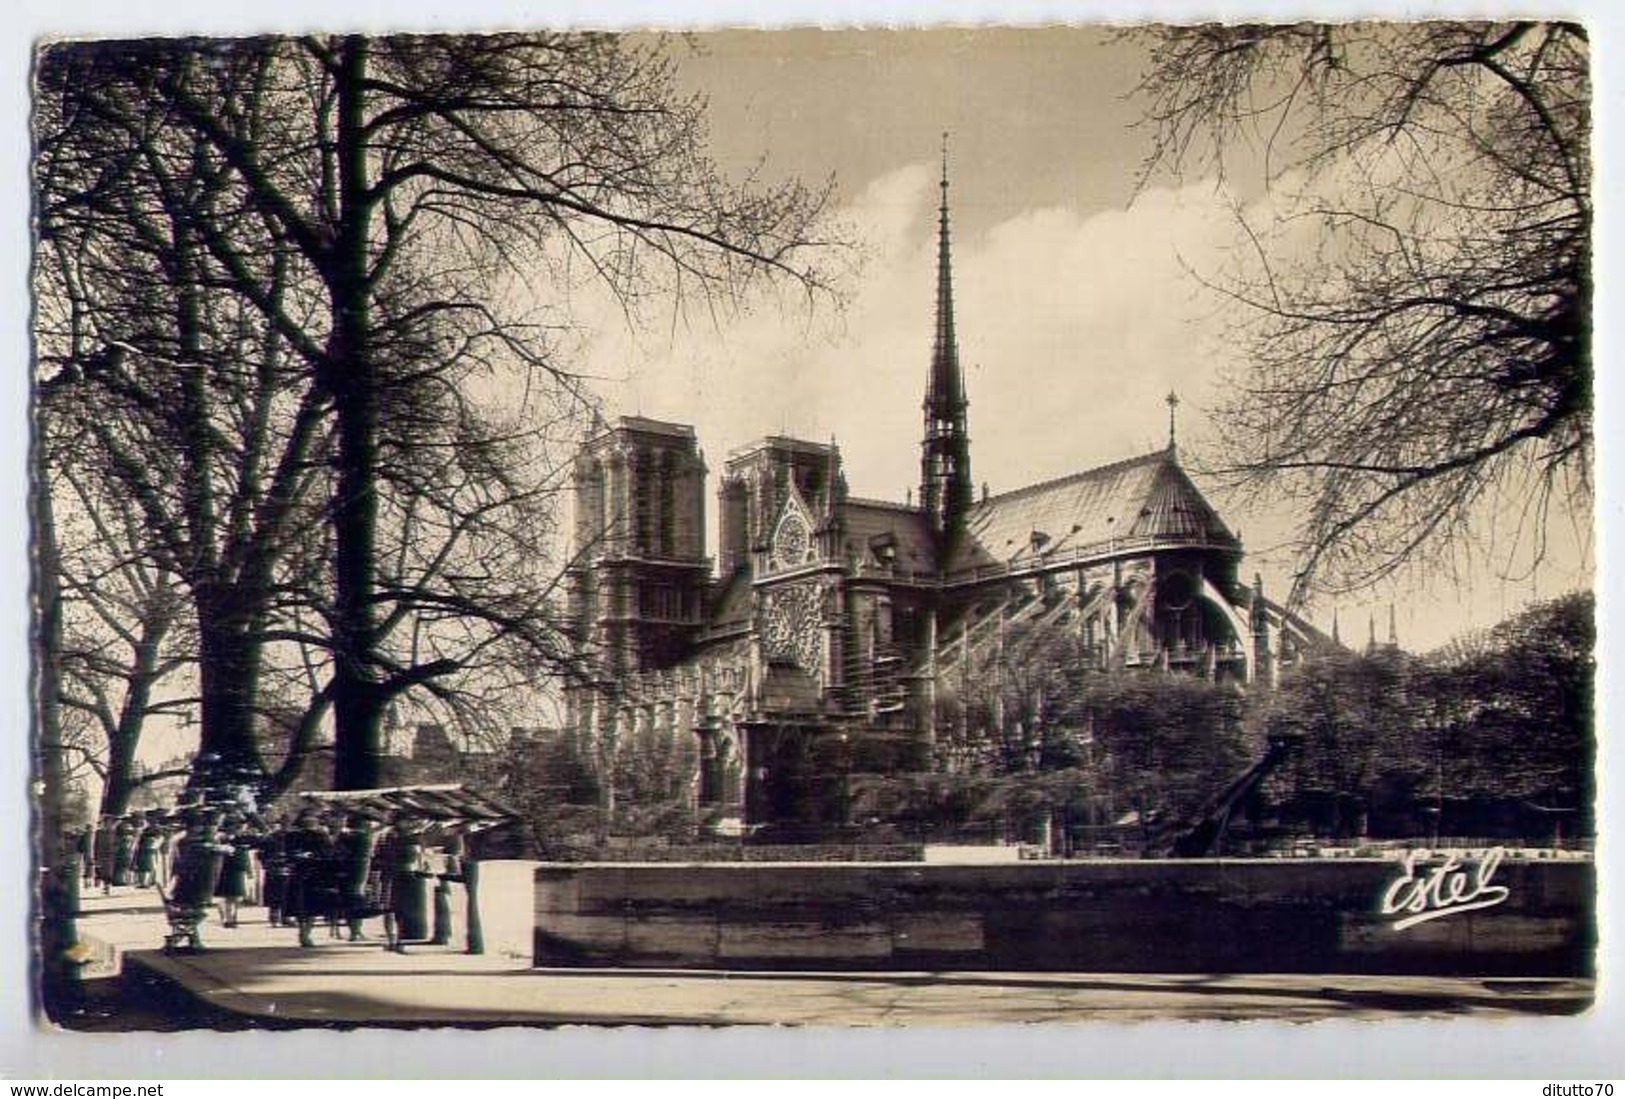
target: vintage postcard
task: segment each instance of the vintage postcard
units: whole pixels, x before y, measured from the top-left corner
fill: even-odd
[[[1499,20],[596,33],[342,34],[44,40],[35,45],[31,127],[36,1007],[52,1032],[637,1026],[931,1027],[1124,1022],[1512,1019],[1586,1013],[1597,981],[1592,38],[1577,22]]]

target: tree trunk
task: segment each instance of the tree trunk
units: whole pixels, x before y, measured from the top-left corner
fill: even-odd
[[[121,728],[116,731],[110,742],[106,776],[100,810],[100,817],[122,817],[127,810],[130,798],[134,790],[133,765],[135,758],[135,741],[122,735],[122,721]]]
[[[61,680],[62,626],[59,558],[45,447],[47,420],[42,414],[33,452],[31,498],[34,526],[35,661],[34,671],[35,713],[34,772],[35,878],[40,918],[35,930],[42,995],[48,1012],[57,1017],[70,994],[74,979],[68,969],[65,951],[77,941],[74,893],[78,870],[65,866],[67,853],[62,832],[67,788],[61,729]]]
[[[336,486],[333,509],[335,548],[334,678],[332,686],[335,726],[335,789],[363,789],[378,785],[381,698],[372,657],[377,641],[374,603],[378,393],[368,334],[369,321],[367,164],[363,123],[366,41],[351,36],[340,45],[336,84],[339,227],[327,276],[333,323],[325,381],[332,395],[337,425]]]
[[[33,483],[35,623],[35,777],[38,784],[36,811],[38,854],[42,867],[54,866],[60,852],[61,811],[67,794],[61,728],[62,610],[60,588],[60,566],[47,468],[43,457],[44,439],[37,440]]]
[[[285,758],[275,771],[268,775],[264,792],[267,800],[281,797],[299,780],[312,753],[322,720],[330,708],[330,698],[325,692],[314,698],[293,731]]]
[[[117,725],[110,738],[107,771],[100,816],[123,816],[135,786],[133,779],[134,764],[153,690],[161,675],[158,668],[162,643],[172,624],[172,616],[166,608],[148,609],[141,624],[141,635],[135,646],[132,668]]]
[[[202,585],[198,591],[198,650],[201,733],[197,763],[190,781],[193,789],[203,789],[227,780],[259,775],[263,770],[255,735],[255,709],[261,653],[251,619],[247,620],[233,595],[221,595],[211,585]]]

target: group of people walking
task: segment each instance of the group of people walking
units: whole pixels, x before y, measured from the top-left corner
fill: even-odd
[[[75,835],[75,850],[79,858],[84,885],[108,893],[114,885],[151,888],[167,873],[175,828],[168,826],[161,811],[153,810],[146,813],[132,813],[120,818],[105,817],[96,828],[84,828]]]
[[[410,820],[377,821],[354,813],[337,829],[314,812],[301,813],[268,863],[266,901],[272,918],[298,927],[300,946],[314,946],[314,927],[325,922],[332,937],[346,934],[351,942],[364,939],[364,921],[381,916],[386,950],[404,951],[406,941],[450,942],[450,883],[466,880],[459,838],[452,835],[433,861],[424,845],[422,825]],[[430,885],[432,880],[437,919],[430,921]]]
[[[472,953],[479,949],[473,869],[459,834],[446,835],[433,850],[425,846],[425,822],[398,815],[383,819],[356,813],[343,816],[303,809],[290,821],[195,804],[172,816],[156,811],[101,822],[100,828],[81,834],[78,843],[85,885],[108,892],[115,886],[159,889],[172,927],[171,941],[201,947],[200,924],[216,909],[223,927],[238,927],[241,907],[264,905],[271,926],[295,928],[300,947],[316,947],[318,926],[325,926],[328,937],[364,941],[366,920],[381,918],[383,948],[404,953],[408,941],[449,944],[452,926],[451,895],[454,882],[464,885],[467,946]]]

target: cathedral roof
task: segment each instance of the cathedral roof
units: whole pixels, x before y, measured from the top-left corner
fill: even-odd
[[[1168,449],[1023,488],[977,502],[967,516],[966,535],[947,570],[952,574],[982,568],[1060,560],[1074,554],[1083,558],[1139,546],[1193,544],[1240,550],[1240,543],[1180,467],[1175,449]]]
[[[843,557],[862,561],[870,553],[880,554],[889,553],[896,568],[906,572],[929,573],[935,570],[936,549],[928,518],[919,509],[904,505],[861,499],[849,499],[842,504],[843,534]]]

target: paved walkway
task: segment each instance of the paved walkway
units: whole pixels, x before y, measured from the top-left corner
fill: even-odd
[[[377,942],[354,943],[319,937],[314,949],[300,949],[293,929],[268,927],[263,908],[246,909],[247,920],[234,930],[205,924],[206,951],[196,954],[162,954],[163,919],[156,895],[150,891],[116,890],[112,896],[86,897],[79,925],[81,940],[98,947],[100,958],[86,973],[94,983],[124,969],[122,998],[103,1010],[101,1028],[160,1026],[182,1000],[196,1007],[169,1021],[169,1026],[448,1025],[724,1025],[728,1024],[935,1025],[1184,1018],[1296,1020],[1434,1015],[1567,1014],[1583,1010],[1592,999],[1592,982],[1575,980],[1344,976],[934,973],[768,973],[536,969],[517,956],[471,956],[447,947],[414,947],[404,955],[385,952]]]

